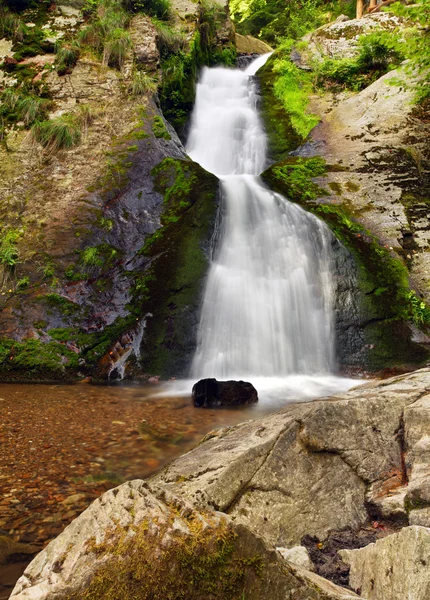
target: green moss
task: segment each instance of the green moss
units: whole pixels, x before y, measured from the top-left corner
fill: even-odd
[[[9,374],[13,377],[14,372],[18,371],[25,374],[23,378],[30,378],[36,375],[44,376],[49,380],[58,376],[63,377],[66,369],[76,369],[78,366],[78,355],[60,343],[54,342],[45,343],[39,340],[33,339],[29,339],[19,342],[9,339],[2,339],[0,342],[0,372]]]
[[[56,293],[49,293],[38,297],[39,300],[45,303],[49,306],[55,308],[65,316],[70,316],[75,314],[79,309],[78,305],[72,302],[66,298]]]
[[[153,122],[152,130],[156,138],[163,138],[170,141],[171,137],[168,132],[163,120],[161,116],[155,116]]]
[[[360,186],[353,182],[349,181],[345,184],[346,189],[350,192],[355,192],[359,191],[360,187]]]
[[[312,178],[326,174],[326,165],[324,160],[318,157],[308,159],[304,159],[299,157],[290,157],[283,161],[279,162],[263,174],[263,177],[271,187],[274,182],[274,189],[281,187],[283,192],[289,199],[297,202],[314,200],[325,193],[320,187],[313,182]]]
[[[189,520],[190,535],[169,534],[169,544],[159,545],[164,533],[152,534],[148,520],[132,528],[134,536],[128,536],[126,532],[119,529],[110,533],[105,542],[97,544],[92,539],[88,546],[88,551],[106,559],[85,589],[77,595],[67,596],[66,600],[100,600],[105,597],[114,600],[122,600],[127,597],[136,600],[180,600],[197,597],[208,598],[215,600],[237,600],[246,597],[247,592],[256,580],[263,577],[264,565],[262,558],[257,554],[252,554],[252,549],[242,548],[231,526],[223,522],[203,528],[200,520],[192,515]]]
[[[342,194],[342,187],[340,183],[336,182],[330,182],[329,181],[328,186],[331,190],[335,192],[335,194],[341,196]]]
[[[0,265],[12,269],[17,263],[19,259],[19,252],[17,246],[17,244],[23,232],[19,230],[0,225],[0,232],[1,236],[0,241]]]

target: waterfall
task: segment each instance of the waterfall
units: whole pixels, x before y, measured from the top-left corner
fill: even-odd
[[[275,382],[269,385],[284,389],[286,379],[291,383],[297,397],[321,396],[325,388],[331,392],[351,387],[352,381],[329,376],[335,370],[333,289],[331,272],[333,235],[324,223],[280,195],[269,190],[259,176],[267,165],[267,140],[258,112],[258,91],[254,75],[267,59],[267,54],[253,62],[246,70],[219,68],[204,68],[199,79],[187,148],[189,157],[220,178],[222,197],[220,230],[209,269],[198,331],[197,347],[191,369],[191,377],[241,378]]]

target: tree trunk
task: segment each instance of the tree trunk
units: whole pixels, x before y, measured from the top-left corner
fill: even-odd
[[[357,0],[356,11],[356,18],[360,19],[363,15],[363,0]]]

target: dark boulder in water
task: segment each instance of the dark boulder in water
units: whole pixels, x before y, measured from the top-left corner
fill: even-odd
[[[206,407],[229,406],[250,405],[258,402],[258,395],[256,390],[252,384],[248,382],[231,380],[229,381],[218,381],[214,378],[207,378],[199,381],[193,386],[192,395],[194,406],[199,407]]]

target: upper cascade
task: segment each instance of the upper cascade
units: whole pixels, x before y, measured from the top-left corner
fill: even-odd
[[[190,157],[204,168],[220,177],[235,174],[260,174],[265,167],[267,150],[267,142],[256,106],[258,98],[255,83],[250,79],[271,54],[266,54],[253,61],[246,70],[218,68],[204,68],[197,86],[195,107],[193,113],[192,126],[187,145],[187,151]]]
[[[257,110],[258,94],[254,75],[269,55],[257,58],[246,70],[218,68],[204,68],[200,79],[187,150],[192,159],[221,178],[222,205],[219,241],[209,270],[199,326],[197,345],[191,372],[192,377],[282,377],[294,374],[329,374],[334,368],[333,319],[331,273],[331,243],[334,237],[322,221],[266,188],[259,176],[267,162],[267,139]]]

